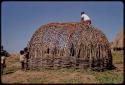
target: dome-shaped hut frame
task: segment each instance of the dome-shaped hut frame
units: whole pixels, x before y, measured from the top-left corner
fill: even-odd
[[[84,24],[79,23],[75,22],[77,23],[51,23],[41,26],[33,35],[29,43],[29,47],[28,45],[29,51],[29,57],[30,55],[29,63],[30,69],[38,69],[49,68],[53,69],[62,68],[67,68],[71,67],[76,68],[88,68],[100,70],[113,68],[112,67],[112,57],[110,49],[110,45],[105,35],[99,30],[93,27],[89,26],[85,26]]]

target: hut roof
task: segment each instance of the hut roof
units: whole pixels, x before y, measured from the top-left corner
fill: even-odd
[[[111,48],[123,48],[123,31],[119,31],[121,32],[118,32],[113,41],[111,45]]]
[[[71,41],[72,43],[72,40],[76,40],[77,37],[79,39],[77,40],[83,41],[89,44],[89,42],[92,42],[94,46],[95,43],[96,45],[98,41],[99,43],[104,45],[105,44],[109,44],[107,39],[106,38],[106,37],[100,30],[93,27],[91,27],[93,26],[87,27],[83,24],[79,22],[70,22],[66,23],[51,23],[43,25],[37,30],[35,32],[32,37],[31,42],[30,40],[30,44],[33,43],[31,44],[35,43],[33,44],[38,43],[45,43],[43,42],[47,43],[51,42],[51,45],[53,41],[55,44],[63,41],[60,40],[62,37],[67,39],[62,40],[66,43],[66,42],[70,42]],[[42,40],[35,40],[39,38],[38,37]],[[65,43],[60,43],[63,44]],[[72,39],[73,38],[75,39]],[[49,40],[51,41],[48,41]]]

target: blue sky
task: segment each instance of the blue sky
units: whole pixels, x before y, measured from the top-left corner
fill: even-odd
[[[28,2],[13,2],[5,1],[7,2],[2,2],[1,21],[2,19],[1,26],[1,30],[2,44],[7,51],[11,53],[19,52],[22,49],[26,46],[28,41],[30,41],[31,38],[33,33],[42,25],[45,24],[52,22],[79,22],[80,20],[80,13],[81,11],[85,11],[90,17],[92,21],[92,25],[95,27],[96,27],[102,31],[107,37],[109,41],[112,41],[117,33],[118,32],[122,30],[123,30],[123,3],[121,2],[116,1],[112,2],[106,1],[97,2],[89,1],[78,2],[74,1],[70,2]]]

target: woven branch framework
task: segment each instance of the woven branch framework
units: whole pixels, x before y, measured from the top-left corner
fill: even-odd
[[[109,43],[105,35],[99,30],[91,26],[86,26],[83,24],[76,22],[72,22],[74,23],[51,23],[41,26],[33,35],[30,41],[28,46],[29,50],[29,57],[30,55],[29,63],[30,69],[37,69],[48,68],[52,69],[63,68],[67,68],[71,67],[76,68],[88,68],[100,70],[104,69],[108,69],[112,67],[112,57],[110,49]]]

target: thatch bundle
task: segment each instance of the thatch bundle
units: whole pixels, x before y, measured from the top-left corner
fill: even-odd
[[[51,23],[41,26],[33,35],[30,41],[28,46],[29,50],[29,57],[30,55],[29,63],[30,69],[34,69],[49,68],[53,69],[60,68],[66,68],[70,67],[77,68],[88,68],[100,70],[113,68],[112,67],[112,57],[110,49],[110,46],[108,41],[104,34],[100,31],[91,26],[86,26],[83,24],[76,22],[73,23]]]
[[[121,32],[118,32],[113,41],[111,45],[112,50],[113,49],[117,49],[115,50],[119,49],[123,49],[124,48],[123,43],[123,38],[124,40],[123,35],[123,31],[119,31]]]

